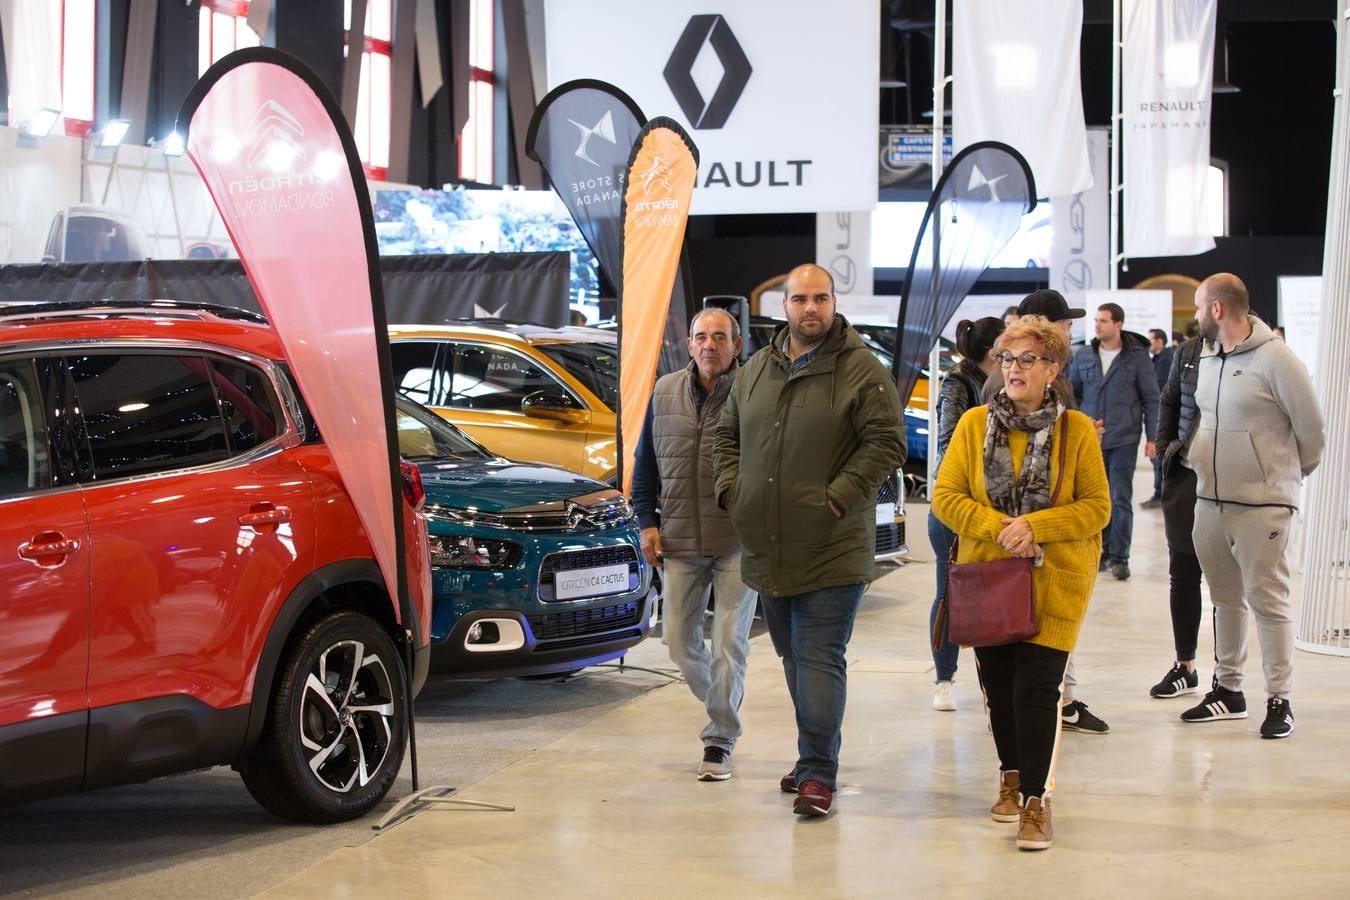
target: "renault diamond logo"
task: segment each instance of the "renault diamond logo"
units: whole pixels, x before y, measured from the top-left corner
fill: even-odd
[[[249,124],[244,141],[249,148],[247,162],[249,168],[287,169],[295,160],[303,160],[308,157],[298,139],[304,138],[304,128],[281,104],[269,99],[262,105]]]
[[[679,39],[663,71],[663,75],[682,111],[695,129],[717,129],[723,127],[747,84],[752,68],[744,52],[725,19],[719,13],[692,16]],[[723,74],[710,100],[705,101],[691,74],[695,63],[705,44],[710,45],[722,66]]]
[[[581,137],[579,146],[573,155],[597,167],[600,166],[588,155],[587,146],[591,137],[596,136],[611,144],[617,143],[614,131],[612,112],[607,110],[599,121],[592,127],[588,127],[572,119],[567,120],[579,129]]]

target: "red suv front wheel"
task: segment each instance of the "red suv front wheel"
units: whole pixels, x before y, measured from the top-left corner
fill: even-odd
[[[283,818],[308,822],[335,822],[361,817],[384,798],[397,775],[406,749],[407,721],[403,666],[392,641],[377,622],[359,613],[343,611],[326,616],[308,628],[294,644],[279,675],[264,730],[241,773],[248,790],[261,805]]]

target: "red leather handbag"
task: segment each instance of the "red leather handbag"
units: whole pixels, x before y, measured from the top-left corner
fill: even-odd
[[[940,649],[944,628],[950,643],[966,646],[983,647],[1016,643],[1034,637],[1039,631],[1033,573],[1034,559],[1014,557],[961,564],[956,563],[958,542],[954,540],[948,564],[946,595],[940,605],[933,629],[932,642],[934,650]],[[1058,457],[1059,469],[1050,505],[1055,505],[1062,484],[1067,442],[1067,423],[1062,416]]]

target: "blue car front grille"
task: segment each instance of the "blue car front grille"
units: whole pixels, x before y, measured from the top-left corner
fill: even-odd
[[[627,603],[552,613],[527,617],[532,632],[541,650],[557,649],[559,640],[571,645],[598,642],[611,639],[613,631],[637,627],[641,612],[639,601],[632,601]]]
[[[878,503],[896,503],[899,499],[899,481],[897,473],[893,472],[885,479],[880,488],[878,494]]]
[[[607,546],[558,552],[547,555],[541,564],[538,581],[538,596],[541,601],[551,602],[556,600],[554,589],[554,577],[556,572],[627,563],[629,570],[628,591],[636,590],[641,580],[636,548],[630,544],[618,544]]]

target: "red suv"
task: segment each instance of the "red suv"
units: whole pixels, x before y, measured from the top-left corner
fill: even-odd
[[[335,821],[360,816],[384,797],[402,765],[411,699],[426,680],[430,616],[429,560],[418,478],[406,464],[404,519],[412,603],[404,615],[387,590],[351,501],[286,369],[280,342],[264,321],[250,314],[202,305],[140,302],[129,304],[0,306],[0,805],[131,782],[223,763],[234,766],[257,801],[276,814],[302,821]]]

